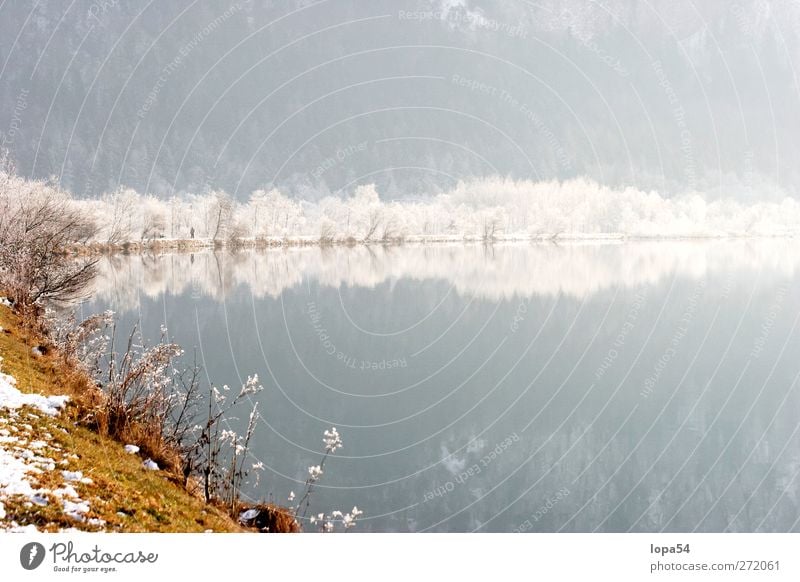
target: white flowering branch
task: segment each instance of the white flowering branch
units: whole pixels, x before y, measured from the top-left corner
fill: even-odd
[[[308,475],[305,482],[305,489],[294,509],[295,518],[299,521],[304,519],[310,507],[311,499],[315,486],[319,481],[324,471],[324,466],[327,458],[343,446],[342,438],[334,426],[323,432],[323,442],[325,450],[318,465],[308,466]],[[309,518],[310,524],[319,524],[320,531],[327,532],[333,532],[338,522],[346,530],[350,529],[356,525],[356,520],[363,512],[355,506],[352,511],[346,514],[336,510],[328,514],[320,513]],[[292,491],[289,496],[289,502],[294,501],[295,495]]]

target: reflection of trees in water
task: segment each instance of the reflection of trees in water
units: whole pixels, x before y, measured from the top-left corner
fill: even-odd
[[[800,263],[800,245],[784,240],[725,240],[697,242],[634,242],[626,244],[575,244],[495,245],[490,248],[480,245],[336,246],[233,252],[209,251],[192,254],[143,255],[117,255],[101,260],[95,291],[97,297],[111,302],[120,310],[132,308],[139,292],[151,297],[189,293],[220,299],[237,286],[244,286],[256,297],[274,297],[308,279],[335,288],[345,285],[371,288],[386,281],[407,278],[415,280],[444,279],[463,295],[493,300],[539,295],[556,296],[560,294],[581,298],[617,286],[630,288],[655,284],[674,274],[681,277],[701,278],[716,272],[741,270],[754,272],[760,268],[763,276],[791,277]]]

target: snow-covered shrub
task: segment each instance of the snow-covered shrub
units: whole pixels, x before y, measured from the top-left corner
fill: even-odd
[[[175,366],[176,359],[184,353],[178,344],[167,342],[165,332],[159,342],[148,347],[136,325],[124,341],[123,348],[119,349],[117,343],[121,339],[116,332],[115,324],[111,323],[108,335],[109,339],[105,354],[95,361],[92,374],[103,390],[104,398],[102,405],[94,412],[93,425],[102,433],[123,442],[136,444],[161,466],[180,467],[180,460],[176,449],[175,434],[181,429],[176,424],[176,407],[187,403],[181,392],[181,373]]]
[[[74,312],[60,313],[48,309],[45,314],[45,326],[48,331],[49,338],[64,362],[77,367],[90,374],[96,369],[101,358],[105,355],[110,337],[105,333],[113,324],[114,313],[110,311],[94,315],[77,324]]]

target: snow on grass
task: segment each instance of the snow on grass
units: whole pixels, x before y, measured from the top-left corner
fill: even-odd
[[[138,453],[140,449],[138,446],[130,444],[126,444],[124,447],[125,452],[129,454],[134,454]]]
[[[144,469],[145,468],[149,470],[159,470],[159,467],[157,463],[152,460],[148,458],[148,459],[143,462]]]
[[[63,501],[64,513],[70,517],[78,521],[83,521],[86,519],[85,514],[91,510],[88,502],[79,499],[76,501],[66,499]]]
[[[92,479],[84,476],[81,471],[74,471],[62,470],[61,473],[65,481],[75,481],[86,484],[90,484],[93,483]]]
[[[33,469],[38,469],[37,464],[28,459],[24,459],[19,453],[14,454],[16,451],[6,449],[5,446],[0,446],[0,497],[7,497],[13,495],[22,495],[32,499],[36,494],[28,477]]]
[[[0,408],[15,410],[20,408],[26,405],[35,408],[43,413],[53,416],[57,415],[64,407],[68,400],[68,396],[53,396],[47,397],[37,394],[23,394],[16,387],[16,381],[13,377],[6,374],[0,373]]]
[[[86,515],[90,510],[89,502],[82,500],[70,482],[89,483],[93,482],[79,471],[62,470],[59,475],[67,483],[57,488],[45,488],[38,485],[40,478],[56,471],[57,466],[68,466],[71,455],[65,455],[54,442],[51,433],[37,434],[33,426],[23,420],[37,421],[40,417],[31,411],[32,408],[50,416],[57,415],[67,402],[67,396],[47,397],[35,394],[23,394],[16,387],[16,380],[9,375],[0,373],[0,427],[0,479],[0,530],[19,532],[37,531],[34,525],[19,525],[14,521],[7,521],[9,502],[20,500],[29,507],[45,507],[55,502],[60,504],[65,515],[77,521],[99,526],[101,520],[87,520]],[[57,455],[64,455],[60,460],[52,457]]]
[[[67,481],[80,481],[83,477],[82,471],[71,471],[63,470],[61,471],[63,478]]]

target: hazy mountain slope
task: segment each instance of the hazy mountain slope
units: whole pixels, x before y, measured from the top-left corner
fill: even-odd
[[[456,179],[497,174],[534,180],[586,176],[608,185],[634,185],[667,193],[695,189],[750,199],[774,198],[778,188],[797,194],[800,114],[795,66],[799,52],[800,8],[793,2],[584,1],[502,2],[445,0],[434,2],[409,0],[227,3],[182,0],[168,3],[76,1],[72,3],[5,3],[0,10],[0,125],[1,139],[26,177],[59,176],[64,186],[80,194],[95,195],[121,184],[162,195],[214,186],[244,195],[273,183],[293,195],[315,198],[326,192],[374,181],[384,197],[420,195],[451,187]]]

